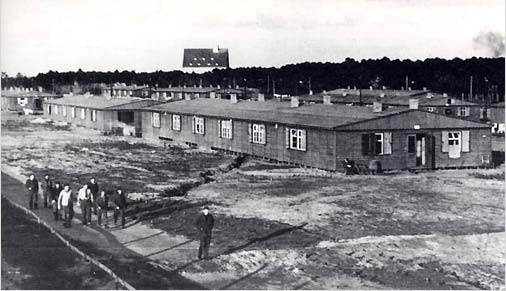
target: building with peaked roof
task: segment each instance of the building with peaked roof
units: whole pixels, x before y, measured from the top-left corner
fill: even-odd
[[[127,130],[129,135],[141,136],[142,132],[142,121],[140,109],[157,103],[155,100],[129,97],[118,97],[114,98],[102,96],[84,95],[77,95],[75,96],[69,96],[59,99],[49,100],[44,103],[44,111],[47,116],[54,120],[63,121],[99,130],[104,132],[121,131]]]
[[[370,107],[349,106],[329,104],[301,104],[295,96],[290,102],[260,101],[241,101],[237,102],[220,99],[200,99],[171,102],[143,108],[143,138],[171,143],[205,147],[237,154],[257,157],[273,161],[334,171],[343,171],[342,162],[345,158],[355,160],[358,164],[367,165],[372,161],[379,162],[384,169],[429,169],[453,167],[473,167],[490,165],[491,157],[491,142],[490,125],[451,117],[420,110],[392,108],[375,112]]]
[[[171,87],[165,88],[156,88],[151,90],[151,95],[152,99],[163,102],[167,101],[186,100],[203,98],[218,99],[254,99],[259,97],[260,90],[253,88],[242,88],[237,86],[236,88],[223,88],[219,86],[215,87],[191,86],[190,87],[184,86]]]
[[[51,93],[32,90],[19,90],[2,90],[0,94],[1,96],[1,111],[15,111],[22,112],[20,111],[42,112],[43,110],[43,102],[46,100],[58,98],[63,97],[60,95]]]
[[[469,120],[487,122],[493,114],[490,111],[485,109],[481,104],[463,100],[443,94],[436,93],[425,90],[390,90],[364,89],[360,90],[354,89],[337,89],[335,90],[309,95],[304,95],[299,97],[304,103],[322,103],[325,98],[334,104],[344,104],[354,106],[373,106],[374,103],[381,103],[383,107],[404,108],[408,108],[414,100],[419,108],[430,112],[437,113]]]
[[[149,98],[149,86],[144,85],[140,86],[136,85],[129,85],[118,84],[111,86],[106,86],[102,87],[102,96],[125,97],[140,97]]]
[[[184,49],[183,62],[183,70],[187,72],[203,73],[215,69],[224,69],[229,68],[229,53],[228,49],[219,47],[215,49],[211,48],[188,48]]]

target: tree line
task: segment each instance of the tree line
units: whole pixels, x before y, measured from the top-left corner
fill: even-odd
[[[252,67],[243,68],[217,69],[203,74],[187,73],[180,71],[157,71],[153,72],[117,71],[102,72],[98,71],[76,71],[64,72],[50,71],[46,73],[40,73],[34,77],[27,77],[20,74],[11,77],[2,72],[2,88],[14,86],[31,87],[41,87],[48,91],[60,91],[71,90],[73,85],[96,91],[99,83],[108,85],[116,83],[147,85],[155,87],[212,85],[229,86],[244,86],[257,88],[267,94],[283,94],[296,95],[307,94],[310,88],[315,92],[348,87],[406,89],[406,85],[413,90],[425,88],[436,92],[445,93],[459,98],[464,94],[465,99],[469,99],[470,85],[472,79],[473,94],[479,98],[490,96],[504,101],[505,57],[464,59],[456,58],[450,60],[438,58],[432,58],[423,60],[391,60],[385,57],[381,59],[370,59],[358,61],[351,58],[339,63],[310,62],[286,65],[278,68]]]

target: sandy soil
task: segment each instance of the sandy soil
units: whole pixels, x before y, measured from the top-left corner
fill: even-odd
[[[2,163],[23,174],[32,169],[39,173],[48,171],[77,183],[96,174],[105,185],[124,183],[144,201],[131,207],[129,231],[110,230],[122,244],[152,260],[155,265],[180,274],[208,288],[227,289],[344,289],[392,288],[409,289],[504,289],[505,254],[504,223],[504,169],[488,170],[437,171],[415,174],[403,172],[384,176],[361,176],[349,177],[339,174],[280,166],[247,159],[238,169],[221,173],[215,169],[233,161],[231,157],[197,150],[165,149],[130,138],[101,136],[95,131],[80,128],[28,123],[25,117],[6,117],[2,116]],[[211,205],[216,221],[211,250],[212,260],[195,261],[197,234],[192,226],[200,207],[205,204]],[[206,179],[202,173],[212,173],[212,179]],[[176,192],[185,196],[168,198]]]

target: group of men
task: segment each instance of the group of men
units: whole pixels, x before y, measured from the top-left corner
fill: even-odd
[[[71,227],[71,221],[74,215],[73,207],[74,203],[74,198],[72,192],[68,183],[62,185],[60,182],[52,180],[49,175],[45,175],[42,185],[42,197],[45,208],[53,208],[54,220],[64,219],[63,225],[67,228]],[[89,183],[84,184],[78,191],[77,200],[77,206],[81,208],[83,225],[90,225],[91,221],[92,213],[96,215],[98,225],[102,227],[102,216],[105,217],[104,227],[108,227],[107,222],[107,213],[109,202],[108,197],[105,190],[100,190],[95,178],[91,178]],[[209,212],[209,208],[205,206],[201,214],[196,221],[195,224],[199,232],[200,245],[198,255],[198,259],[208,258],[208,252],[210,244],[212,230],[214,226],[214,218]],[[121,215],[121,224],[123,229],[125,226],[125,212],[127,205],[126,197],[121,188],[118,188],[114,194],[112,199],[114,208],[114,223],[117,224],[117,220]],[[29,199],[29,209],[38,208],[39,182],[32,173],[25,184],[28,191]]]
[[[57,181],[53,181],[49,175],[45,175],[42,185],[42,197],[44,208],[52,208],[55,220],[63,219],[63,225],[67,228],[71,227],[71,222],[74,215],[74,197],[69,184],[63,184]],[[102,227],[102,216],[105,220],[103,226],[108,228],[107,219],[107,213],[109,206],[109,200],[105,190],[99,190],[99,186],[94,177],[89,182],[84,184],[78,192],[77,199],[77,206],[81,208],[83,218],[82,221],[83,225],[90,225],[91,221],[92,213],[97,216],[97,224]],[[126,196],[122,189],[118,188],[115,192],[112,199],[114,209],[113,213],[114,219],[114,223],[117,224],[118,218],[121,217],[121,227],[125,228],[125,212],[127,205]],[[33,174],[31,174],[25,184],[28,191],[29,199],[29,209],[38,209],[39,183]]]

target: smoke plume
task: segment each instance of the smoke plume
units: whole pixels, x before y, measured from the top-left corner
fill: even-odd
[[[499,33],[488,31],[489,32],[481,31],[477,36],[473,38],[474,46],[479,49],[483,49],[483,50],[487,51],[488,55],[492,57],[497,57],[505,55],[505,37]]]

